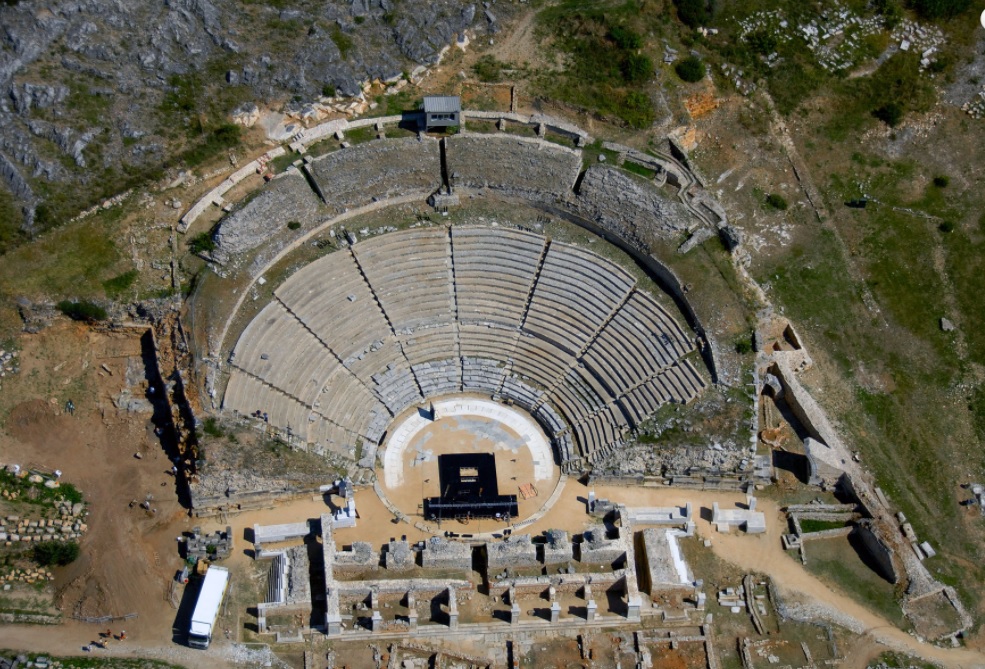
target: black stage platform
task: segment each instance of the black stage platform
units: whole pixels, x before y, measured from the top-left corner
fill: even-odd
[[[495,458],[492,453],[438,455],[438,462],[441,497],[424,498],[425,517],[432,520],[471,518],[517,518],[518,511],[516,495],[498,495]]]

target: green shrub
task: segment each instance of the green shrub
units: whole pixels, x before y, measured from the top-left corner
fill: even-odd
[[[694,56],[690,56],[678,62],[675,66],[675,70],[677,74],[683,81],[691,83],[700,81],[706,74],[705,66],[701,60]]]
[[[342,30],[337,26],[335,26],[331,34],[331,38],[339,50],[342,59],[345,60],[348,56],[353,47],[353,42],[351,37],[342,32]]]
[[[902,120],[904,113],[904,109],[902,105],[896,102],[890,102],[872,111],[872,115],[885,123],[890,127],[897,127]]]
[[[788,202],[780,194],[769,194],[766,199],[766,204],[772,208],[781,211],[788,209]]]
[[[651,101],[648,95],[638,91],[631,91],[626,96],[623,104],[616,113],[632,127],[638,129],[643,129],[648,127],[654,122],[655,116]]]
[[[696,28],[703,25],[707,25],[711,18],[714,7],[712,2],[705,0],[674,0],[677,10],[678,16],[682,23],[692,28]]]
[[[956,226],[952,221],[945,221],[940,223],[938,227],[939,230],[944,233],[950,233],[954,231]]]
[[[203,422],[203,431],[208,435],[217,438],[223,437],[225,433],[218,421],[215,417],[208,417]]]
[[[630,83],[637,83],[649,80],[654,75],[654,66],[650,57],[644,54],[631,54],[623,61],[622,68],[623,76],[626,81]]]
[[[191,252],[199,255],[211,253],[217,248],[217,244],[213,238],[211,232],[203,232],[190,239],[189,246]]]
[[[104,289],[108,297],[113,298],[117,297],[132,287],[138,276],[137,270],[131,270],[103,282]]]
[[[328,84],[323,84],[321,93],[323,97],[335,97],[336,93],[336,87],[332,85]]]
[[[618,26],[610,28],[609,36],[620,49],[627,50],[639,49],[643,47],[644,42],[642,36],[629,29]]]
[[[488,83],[494,83],[500,81],[505,64],[499,61],[494,57],[490,55],[485,55],[478,59],[473,68],[474,73],[480,81]]]
[[[33,548],[33,555],[35,560],[39,565],[44,566],[56,565],[63,566],[67,565],[76,560],[79,555],[79,546],[76,542],[66,541],[46,541],[36,544]]]
[[[769,55],[776,51],[778,44],[778,39],[774,34],[764,29],[752,32],[744,38],[753,52],[763,55]]]
[[[949,184],[949,177],[945,175],[938,175],[933,178],[933,185],[938,188],[946,188]]]
[[[891,30],[899,24],[903,17],[903,8],[898,0],[874,0],[873,7],[878,14],[882,16],[883,25],[886,29]]]
[[[752,336],[744,336],[736,341],[735,346],[735,351],[740,354],[748,354],[753,351]]]
[[[301,223],[297,221],[290,221],[287,225],[288,229],[293,231],[296,230],[300,229],[301,225]]]
[[[913,0],[912,5],[921,16],[928,19],[949,19],[967,10],[972,5],[971,0]]]
[[[73,320],[80,321],[92,322],[105,320],[108,316],[106,310],[100,306],[87,300],[75,301],[65,300],[57,303],[57,308],[65,315]]]

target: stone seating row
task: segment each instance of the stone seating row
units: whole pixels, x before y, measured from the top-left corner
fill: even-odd
[[[662,405],[669,402],[685,404],[693,400],[706,384],[688,360],[682,360],[667,368],[657,375],[632,389],[620,397],[618,401],[634,428],[651,415]]]
[[[400,345],[407,360],[412,366],[427,362],[460,356],[457,327],[453,324],[443,326],[423,328],[419,328],[400,336]]]
[[[464,323],[477,322],[490,322],[502,324],[508,327],[519,327],[531,286],[545,248],[545,239],[539,235],[503,229],[491,235],[486,228],[454,227],[453,231],[455,284],[460,321]]]
[[[373,294],[358,269],[349,251],[339,251],[320,258],[299,270],[275,291],[275,296],[322,341],[342,359],[364,349],[370,342],[387,337],[391,330]]]
[[[473,392],[481,392],[495,395],[499,393],[506,367],[505,363],[499,360],[470,357],[462,357],[462,386],[464,391]]]
[[[624,300],[635,284],[635,280],[626,272],[614,264],[601,261],[597,256],[566,245],[552,244],[548,251],[536,283],[523,328],[555,343],[573,353],[579,353]]]
[[[463,325],[459,327],[460,350],[463,357],[489,358],[507,361],[513,356],[513,352],[517,342],[518,330],[484,325]]]
[[[460,357],[445,360],[428,362],[413,366],[413,370],[423,391],[426,398],[461,392],[462,388],[462,366]]]
[[[326,382],[318,401],[317,412],[352,432],[371,440],[372,434],[371,425],[373,412],[390,415],[380,400],[356,377],[348,370],[340,367]]]
[[[510,194],[525,194],[536,199],[553,200],[571,193],[581,169],[581,153],[539,139],[514,136],[464,133],[446,138],[445,143],[447,168],[455,187],[488,188],[503,191]]]
[[[387,407],[391,414],[397,415],[412,404],[420,403],[424,399],[420,392],[416,378],[410,368],[405,365],[398,365],[392,364],[383,371],[372,375],[373,389],[375,393]]]
[[[448,229],[414,229],[374,237],[356,244],[351,248],[361,268],[395,331],[453,322],[454,318],[450,239]]]
[[[302,439],[307,441],[309,424],[310,408],[265,384],[258,379],[238,369],[232,368],[223,401],[223,408],[248,417],[258,410],[266,414],[268,423]]]
[[[354,458],[356,451],[356,444],[360,440],[359,436],[319,415],[317,421],[313,423],[309,431],[310,442],[327,450],[350,459]]]
[[[239,338],[231,359],[234,365],[306,404],[310,405],[318,395],[325,380],[339,364],[334,356],[277,301],[272,301],[250,323]]]

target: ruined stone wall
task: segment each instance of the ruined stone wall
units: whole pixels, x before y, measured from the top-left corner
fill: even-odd
[[[335,214],[379,200],[420,192],[429,194],[437,190],[442,184],[440,148],[436,139],[401,138],[374,140],[331,153],[310,163],[308,169],[329,210]]]
[[[876,535],[868,521],[863,521],[857,525],[857,535],[861,540],[873,561],[877,566],[882,576],[886,578],[895,584],[899,581],[899,575],[894,562],[892,549]]]
[[[323,219],[323,207],[303,175],[294,168],[274,179],[260,190],[256,196],[246,202],[220,222],[215,238],[218,248],[212,256],[220,263],[226,263],[234,256],[251,250],[262,244],[269,242],[272,235],[289,232],[286,227],[289,222],[296,221],[302,225],[293,235],[300,235]]]
[[[585,173],[579,186],[576,204],[581,213],[603,228],[643,249],[648,248],[648,240],[658,238],[673,242],[682,241],[685,234],[698,226],[701,222],[692,216],[685,206],[664,196],[652,185],[646,185],[637,178],[617,168],[604,165],[593,165]]]
[[[421,554],[422,568],[472,570],[472,551],[470,546],[456,542],[446,540],[440,537],[432,537],[426,542],[425,549]]]
[[[355,571],[364,571],[368,569],[378,569],[380,564],[380,555],[369,542],[353,542],[351,549],[338,551],[334,554],[334,568],[337,574],[342,574]]]
[[[577,544],[579,561],[591,564],[605,564],[610,565],[619,562],[625,558],[626,552],[626,547],[620,539],[610,539],[606,538],[605,526],[598,525],[584,531],[582,543]]]
[[[532,543],[530,535],[511,535],[502,541],[486,543],[488,569],[491,571],[511,568],[534,567],[540,564],[537,555],[537,547]]]
[[[569,197],[581,168],[581,153],[544,140],[504,135],[462,134],[445,139],[447,170],[454,186],[477,189],[488,188],[532,199],[549,201]]]

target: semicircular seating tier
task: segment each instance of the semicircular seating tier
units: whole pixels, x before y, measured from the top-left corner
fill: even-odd
[[[531,233],[497,227],[459,226],[403,230],[367,239],[315,261],[295,273],[275,291],[274,299],[245,327],[230,357],[230,372],[222,408],[245,415],[263,412],[271,425],[322,453],[331,451],[353,459],[362,449],[371,459],[394,416],[433,397],[458,393],[480,393],[515,403],[530,412],[550,436],[564,471],[575,471],[620,447],[626,435],[666,403],[692,401],[707,384],[690,360],[694,343],[675,318],[622,267],[593,253]]]

